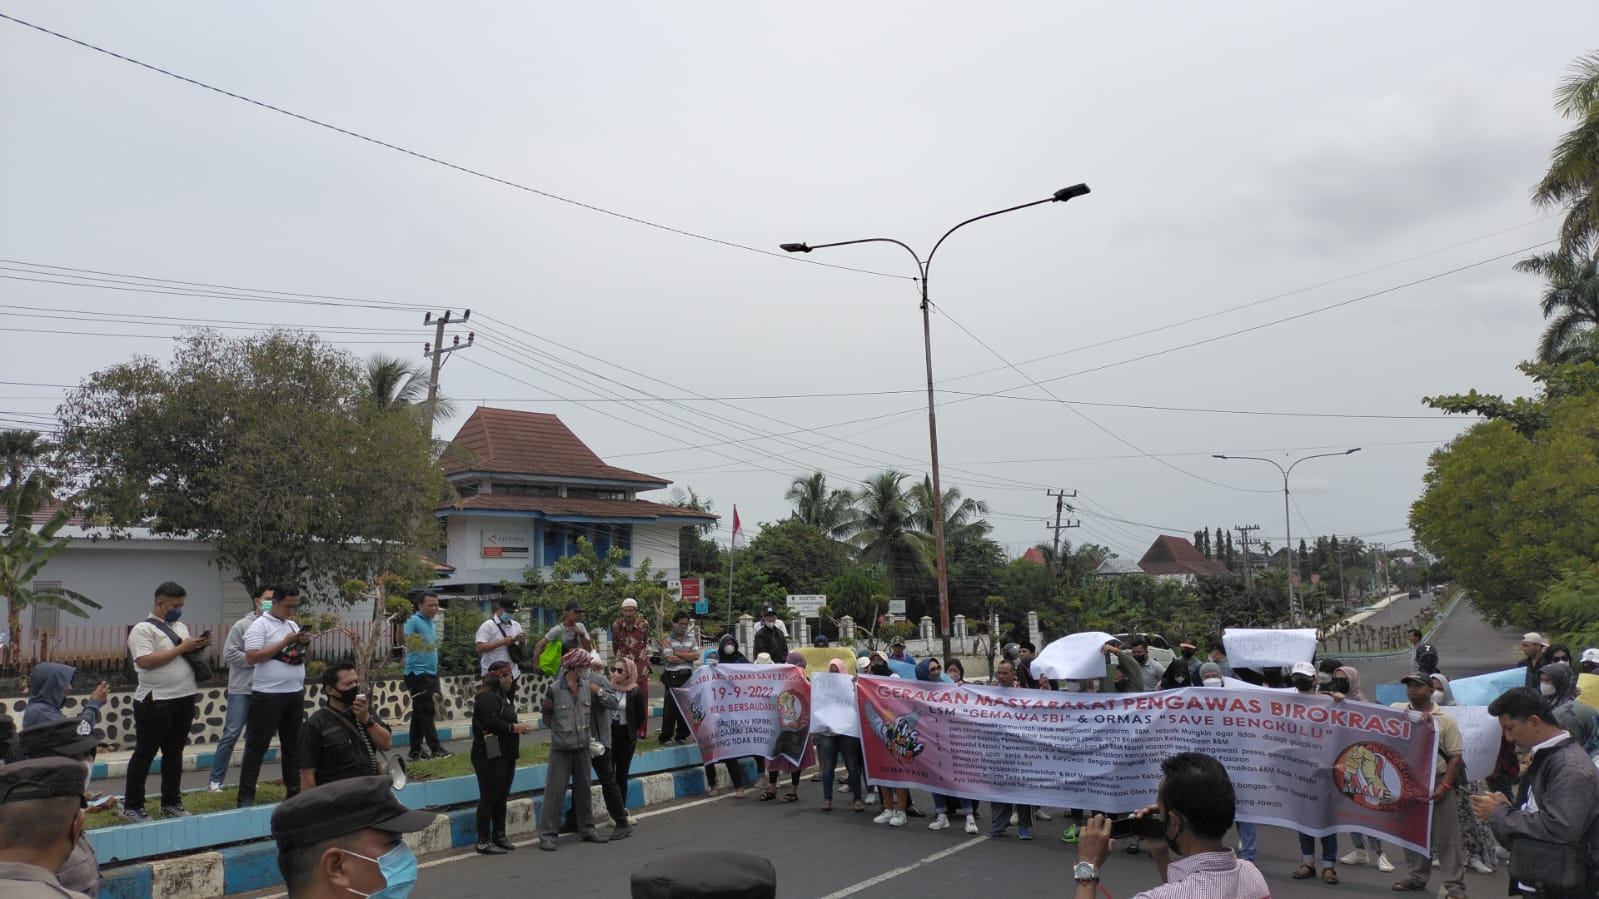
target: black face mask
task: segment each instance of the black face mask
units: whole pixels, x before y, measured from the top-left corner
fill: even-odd
[[[1316,684],[1316,680],[1302,675],[1291,677],[1292,686],[1297,690],[1301,692],[1311,692]]]
[[[1346,680],[1338,679],[1334,679],[1332,683],[1332,690],[1337,693],[1346,694],[1350,691],[1350,683]]]
[[[1166,836],[1165,840],[1172,855],[1181,855],[1175,836]],[[1167,819],[1167,823],[1168,829],[1171,819],[1170,811],[1168,812]],[[1179,835],[1182,830],[1181,820],[1177,831]]]
[[[347,705],[353,705],[359,695],[361,695],[361,689],[358,685],[347,691],[340,691],[334,690],[330,691],[330,695]]]
[[[1187,648],[1182,648],[1181,654],[1184,659],[1190,659],[1195,655],[1195,650]]]

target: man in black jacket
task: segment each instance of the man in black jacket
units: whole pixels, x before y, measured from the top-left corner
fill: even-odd
[[[1521,751],[1533,757],[1513,802],[1500,792],[1471,797],[1473,813],[1486,820],[1496,839],[1511,850],[1511,871],[1526,866],[1528,858],[1518,858],[1518,853],[1542,850],[1552,859],[1575,858],[1584,869],[1585,882],[1572,887],[1556,887],[1543,881],[1512,880],[1512,894],[1543,899],[1574,899],[1593,896],[1599,867],[1599,770],[1559,723],[1547,701],[1532,690],[1520,688],[1507,691],[1489,705],[1488,712],[1498,718],[1505,733]],[[1539,861],[1534,869],[1554,872],[1559,863]]]
[[[766,652],[775,663],[786,659],[789,651],[787,634],[784,626],[777,616],[775,607],[767,603],[762,610],[762,621],[757,627],[753,641],[753,650],[758,657],[761,652]]]

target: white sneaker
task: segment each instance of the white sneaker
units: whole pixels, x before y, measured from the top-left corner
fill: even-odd
[[[1367,850],[1360,848],[1356,848],[1338,859],[1340,863],[1347,866],[1352,866],[1365,864],[1369,864],[1372,860]]]
[[[873,805],[878,803],[879,799],[878,793],[874,791],[868,791],[865,798],[865,803],[868,805]]]
[[[889,823],[894,816],[894,811],[890,809],[884,808],[873,820],[873,824],[882,824]]]
[[[1379,853],[1377,860],[1377,866],[1378,870],[1385,873],[1389,873],[1394,871],[1395,867],[1387,858],[1385,853]]]
[[[936,818],[928,826],[928,830],[940,830],[947,829],[950,825],[946,814],[938,814]]]
[[[897,827],[902,827],[907,823],[908,817],[905,811],[895,811],[888,822],[890,826]]]
[[[1495,869],[1478,859],[1472,859],[1469,863],[1469,867],[1476,872],[1483,874],[1493,874]]]
[[[1439,867],[1440,863],[1438,859],[1435,858],[1431,860],[1432,867]]]
[[[208,782],[208,792],[213,793],[218,793],[222,791],[224,787],[224,784],[219,782]]]
[[[965,833],[974,835],[979,833],[978,825],[974,814],[967,814],[965,820]]]
[[[1042,809],[1037,809],[1034,814],[1035,820],[1048,821],[1052,821],[1054,817]]]
[[[1011,826],[1019,826],[1019,813],[1014,811],[1013,811],[1010,816],[1009,822]]]

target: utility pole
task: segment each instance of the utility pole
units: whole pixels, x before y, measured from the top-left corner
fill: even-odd
[[[426,313],[423,325],[433,324],[435,328],[435,337],[432,343],[424,343],[424,356],[431,359],[431,366],[426,404],[427,410],[427,420],[431,434],[437,401],[440,374],[445,354],[461,349],[472,346],[475,340],[475,332],[469,332],[467,342],[463,345],[459,336],[455,334],[453,344],[447,347],[443,344],[446,325],[464,323],[470,319],[470,309],[467,309],[460,318],[453,318],[451,310],[446,310],[442,317],[435,318],[431,312]]]
[[[1246,590],[1253,590],[1252,564],[1249,547],[1251,542],[1250,533],[1261,529],[1257,524],[1247,526],[1234,526],[1233,530],[1238,533],[1243,552]]]
[[[1062,518],[1064,510],[1074,512],[1074,508],[1063,501],[1067,498],[1075,498],[1078,492],[1074,490],[1068,492],[1063,489],[1055,491],[1046,490],[1046,495],[1052,496],[1057,499],[1055,519],[1053,526],[1046,521],[1044,526],[1053,530],[1053,551],[1051,557],[1051,563],[1058,573],[1059,567],[1058,563],[1062,530],[1080,527],[1081,523],[1077,520],[1069,520],[1063,523]]]

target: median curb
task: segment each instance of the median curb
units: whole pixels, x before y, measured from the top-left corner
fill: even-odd
[[[210,834],[210,846],[242,840],[248,841],[207,849],[175,858],[153,858],[135,863],[102,868],[101,898],[110,899],[209,899],[281,885],[275,842],[261,837],[269,830],[270,806],[89,832],[91,843],[100,844],[112,834],[146,828],[196,823],[196,829]],[[475,777],[468,776],[409,784],[400,797],[414,808],[446,806],[429,828],[404,838],[418,856],[476,844],[475,804],[477,796]],[[655,750],[637,757],[634,764],[657,771],[629,779],[625,804],[629,809],[646,808],[705,793],[705,777],[696,746]],[[526,794],[508,803],[507,832],[514,838],[532,836],[543,801],[542,788],[546,766],[540,765],[518,770],[511,795]],[[746,783],[754,783],[757,774],[753,760],[739,760]],[[604,818],[600,787],[591,786],[593,803],[600,819]],[[237,816],[234,826],[224,826],[220,816]],[[114,850],[96,845],[97,856],[103,857]],[[240,825],[247,825],[251,833],[241,837]],[[166,852],[183,851],[180,846],[169,846]],[[569,806],[569,798],[563,794],[563,807]]]

